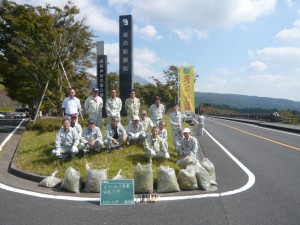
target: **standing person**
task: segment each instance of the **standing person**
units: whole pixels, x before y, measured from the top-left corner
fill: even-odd
[[[159,126],[159,123],[162,119],[165,112],[165,108],[163,104],[160,103],[161,99],[159,96],[156,96],[155,99],[155,103],[150,106],[150,117],[154,125],[155,126]]]
[[[81,138],[82,131],[82,127],[77,121],[76,123],[77,119],[77,115],[73,114],[71,117],[71,124],[70,126],[76,130],[78,134],[78,137]]]
[[[111,97],[106,100],[106,106],[105,104],[107,116],[107,124],[111,122],[112,117],[116,116],[119,117],[120,122],[121,120],[120,112],[122,108],[122,103],[121,99],[117,97],[117,91],[116,89],[112,89],[111,92]]]
[[[148,128],[150,128],[150,131],[154,126],[154,125],[152,121],[148,116],[147,118],[147,114],[145,110],[143,110],[141,114],[140,121],[143,125],[144,126],[144,130],[147,134],[148,132]]]
[[[94,150],[98,152],[100,152],[100,150],[103,146],[104,144],[102,140],[102,135],[100,129],[95,125],[95,121],[93,118],[88,120],[88,127],[84,129],[83,134],[82,132],[82,137],[80,138],[80,142],[79,149],[82,149],[84,152],[85,153],[89,152],[90,150]]]
[[[161,137],[164,144],[167,149],[168,149],[168,135],[166,127],[166,122],[164,121],[160,121],[159,126],[158,135]]]
[[[197,115],[196,120],[198,123],[197,135],[203,135],[204,124],[205,118],[201,113],[200,116],[198,116]]]
[[[122,149],[122,144],[126,142],[126,137],[127,139],[126,132],[126,131],[121,124],[120,122],[119,124],[119,118],[115,116],[116,117],[112,117],[111,123],[107,124],[105,128],[105,132],[104,143],[108,150],[109,151],[110,151],[114,148],[116,148],[120,150]]]
[[[178,132],[177,130],[178,133],[176,137],[175,138],[175,150],[179,153],[180,153],[181,145],[181,143],[184,138],[183,130],[182,128],[178,128]]]
[[[173,106],[173,111],[170,115],[170,119],[172,131],[172,135],[174,144],[175,147],[175,141],[176,137],[178,134],[178,129],[182,127],[182,120],[187,116],[183,114],[178,110],[178,106],[177,104]]]
[[[136,96],[136,92],[133,88],[130,93],[130,97],[125,100],[125,109],[127,113],[127,117],[128,123],[131,121],[132,121],[134,115],[139,116],[140,102],[140,100],[134,96]]]
[[[72,115],[76,115],[77,116],[76,123],[78,119],[78,115],[81,109],[81,107],[80,100],[77,98],[75,96],[76,93],[74,89],[70,89],[69,93],[69,97],[66,97],[63,102],[62,104],[62,108],[64,112],[65,118],[70,120]]]
[[[130,121],[128,125],[126,130],[127,134],[127,145],[128,145],[133,141],[137,143],[137,144],[141,144],[144,140],[146,137],[146,133],[145,133],[143,124],[139,121],[139,117],[138,116],[134,116],[132,121]]]
[[[70,128],[70,124],[71,124],[69,119],[64,119],[62,122],[63,127],[59,129],[56,135],[55,144],[55,149],[51,151],[53,155],[62,160],[69,156],[72,158],[78,153],[78,149],[77,146],[79,143],[79,139],[77,131],[71,127]]]
[[[184,137],[182,141],[181,142],[180,154],[180,158],[178,162],[178,164],[181,164],[182,160],[187,156],[189,156],[197,159],[196,152],[197,154],[198,148],[198,142],[196,138],[191,136],[190,133],[190,129],[188,128],[184,128],[183,133]]]
[[[170,156],[166,147],[163,143],[163,141],[160,136],[159,138],[158,131],[158,127],[153,127],[150,135],[148,133],[144,143],[144,148],[145,154],[148,159],[153,158],[167,159],[171,157]]]
[[[99,89],[97,88],[93,88],[92,91],[92,95],[87,98],[85,102],[85,110],[89,115],[89,119],[93,119],[92,118],[96,121],[96,126],[100,128],[101,130],[102,124],[102,116],[103,100],[99,95],[98,97],[99,91]]]

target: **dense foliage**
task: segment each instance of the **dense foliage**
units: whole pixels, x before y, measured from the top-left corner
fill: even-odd
[[[85,20],[76,20],[75,16],[79,13],[79,9],[70,2],[65,5],[63,9],[48,4],[44,7],[41,6],[21,5],[4,0],[0,4],[0,78],[1,82],[6,88],[9,97],[24,104],[29,105],[31,109],[36,108],[46,87],[47,87],[44,103],[41,109],[54,108],[59,108],[64,97],[70,87],[75,88],[78,92],[79,97],[84,97],[88,95],[87,90],[89,83],[86,70],[93,66],[92,61],[94,56],[92,52],[93,45],[92,40],[93,35],[85,24]],[[45,85],[49,83],[48,87]]]

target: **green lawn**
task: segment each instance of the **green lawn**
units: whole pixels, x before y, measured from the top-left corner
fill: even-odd
[[[45,176],[50,175],[57,167],[59,171],[57,177],[63,178],[66,170],[70,166],[81,172],[84,180],[85,178],[86,174],[86,162],[90,163],[91,169],[108,169],[108,179],[113,178],[121,168],[122,170],[121,174],[127,178],[133,178],[134,169],[138,163],[145,164],[149,162],[144,156],[144,152],[142,148],[136,145],[132,145],[121,150],[113,150],[111,153],[104,150],[100,153],[91,152],[84,157],[83,153],[81,151],[75,158],[64,161],[61,161],[52,156],[51,152],[54,148],[54,143],[56,131],[61,125],[62,118],[57,118],[55,119],[46,119],[38,120],[36,125],[28,124],[28,128],[21,137],[17,156],[15,162],[17,167],[26,171]],[[154,174],[155,179],[160,165],[168,166],[175,169],[176,173],[180,170],[176,163],[178,156],[174,149],[169,119],[166,115],[165,118],[167,122],[167,126],[169,141],[169,147],[170,159],[160,162],[156,160],[152,162]],[[104,134],[104,126],[101,133]]]

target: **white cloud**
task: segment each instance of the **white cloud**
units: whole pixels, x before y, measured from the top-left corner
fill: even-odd
[[[263,15],[272,13],[275,7],[277,0],[221,0],[223,1],[215,0],[189,0],[185,1],[179,0],[162,0],[155,2],[155,7],[152,0],[132,0],[133,14],[145,21],[155,21],[160,24],[163,21],[165,25],[170,25],[174,27],[187,25],[195,27],[198,29],[206,28],[210,26],[219,27],[229,27],[235,25],[253,21]]]
[[[117,19],[119,18],[114,19],[110,19],[106,9],[105,8],[101,8],[101,4],[97,3],[96,1],[90,0],[75,0],[74,3],[80,10],[79,18],[87,17],[87,25],[92,29],[98,32],[118,33],[118,23]],[[21,4],[28,4],[36,6],[39,5],[45,6],[50,1],[48,0],[38,0],[40,1],[32,0],[15,0],[16,3]],[[64,5],[67,4],[67,0],[51,0],[51,5],[53,6],[57,6],[63,8]]]
[[[267,65],[262,62],[258,61],[254,61],[250,63],[250,70],[253,71],[262,72],[266,70],[268,68]]]
[[[256,56],[268,63],[276,65],[292,65],[296,66],[300,64],[300,48],[294,47],[280,47],[276,48],[269,47],[256,51]]]
[[[141,28],[137,28],[139,27],[135,26],[135,32],[141,36],[142,38],[149,39],[154,39],[158,40],[162,38],[162,37],[157,34],[157,31],[154,26],[150,25],[148,25]]]
[[[199,40],[203,40],[208,39],[209,35],[208,35],[207,31],[204,31],[193,28],[189,28],[185,27],[187,28],[176,29],[175,28],[173,32],[176,33],[179,38],[186,41],[190,41],[195,38],[195,39]]]
[[[294,27],[296,28],[286,29],[285,29],[276,34],[276,39],[278,39],[284,41],[300,41],[300,28],[298,28]]]

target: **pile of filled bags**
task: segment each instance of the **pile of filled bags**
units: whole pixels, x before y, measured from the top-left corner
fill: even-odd
[[[200,189],[205,191],[209,191],[212,185],[217,185],[216,180],[215,167],[206,157],[200,162],[195,158],[188,156],[181,161],[180,169],[176,177],[175,169],[160,165],[157,176],[157,192],[160,193],[177,192],[181,190],[193,190]],[[55,187],[60,184],[62,189],[75,193],[80,193],[82,186],[82,177],[80,173],[70,166],[66,171],[63,180],[55,177],[55,175],[58,171],[56,170],[49,176],[40,182],[39,185],[45,187]],[[134,171],[134,186],[136,194],[149,194],[154,192],[153,185],[153,173],[152,164],[141,165],[139,162]],[[101,193],[101,181],[107,179],[107,169],[94,170],[90,168],[90,166],[87,162],[86,169],[85,192],[97,193]],[[125,179],[121,174],[121,169],[118,174],[112,179]]]

